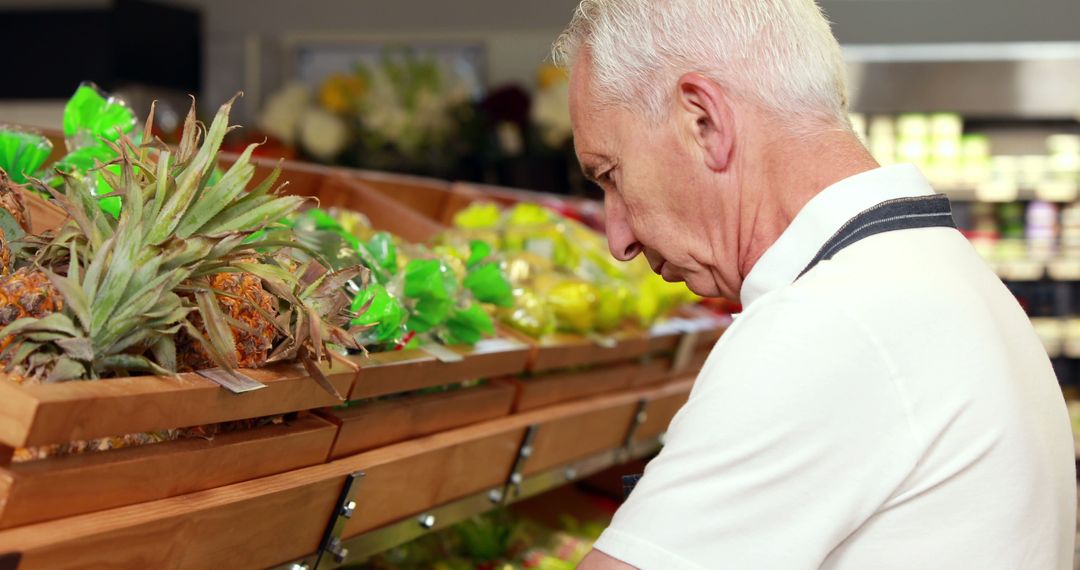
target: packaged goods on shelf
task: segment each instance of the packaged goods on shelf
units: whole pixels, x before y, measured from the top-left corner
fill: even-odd
[[[502,321],[531,336],[541,337],[555,330],[582,334],[611,332],[628,322],[646,329],[675,308],[696,299],[683,285],[667,283],[651,272],[643,258],[623,265],[611,260],[604,238],[587,227],[535,204],[519,204],[502,212],[493,204],[480,202],[455,214],[454,221],[458,240],[479,237],[492,242],[504,257],[510,279],[515,286],[513,310],[499,313]],[[451,233],[447,240],[453,240],[455,236]]]

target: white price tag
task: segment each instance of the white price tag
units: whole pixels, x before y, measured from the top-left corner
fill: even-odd
[[[507,338],[492,338],[490,339],[482,339],[475,344],[473,350],[474,354],[485,354],[518,350],[526,346],[522,343],[516,340]]]

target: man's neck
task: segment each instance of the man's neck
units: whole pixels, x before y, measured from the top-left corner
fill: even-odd
[[[760,159],[765,168],[763,178],[755,187],[763,189],[754,196],[755,207],[749,208],[743,220],[740,244],[739,267],[740,275],[745,278],[760,258],[776,241],[796,216],[811,199],[828,187],[851,176],[877,168],[878,164],[852,133],[838,130],[806,136],[775,139],[767,143]]]

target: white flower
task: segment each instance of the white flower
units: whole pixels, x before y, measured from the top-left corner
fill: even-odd
[[[306,86],[300,83],[291,83],[270,97],[255,122],[257,127],[262,131],[288,144],[294,144],[296,138],[298,123],[301,116],[310,105],[311,94]]]
[[[539,126],[541,137],[546,145],[553,148],[561,148],[572,136],[572,125],[569,110],[569,85],[563,82],[539,91],[534,99],[532,110],[532,117],[535,123]]]
[[[337,157],[344,149],[348,141],[348,127],[339,117],[321,109],[311,108],[303,112],[299,120],[301,145],[309,154],[322,161],[330,161]]]

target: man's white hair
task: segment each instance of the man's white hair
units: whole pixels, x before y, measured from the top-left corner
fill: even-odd
[[[569,69],[579,51],[587,47],[594,85],[603,102],[641,108],[656,120],[664,115],[679,76],[688,72],[700,72],[742,98],[759,103],[794,124],[806,124],[808,120],[847,126],[845,67],[839,46],[825,17],[815,0],[582,0],[570,24],[553,45],[554,62]]]

